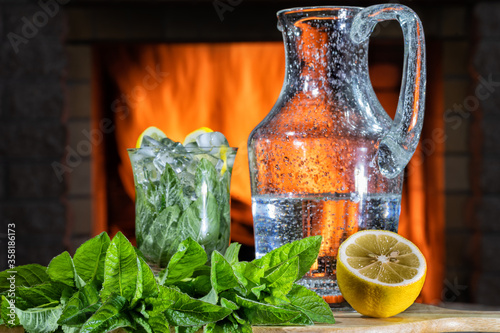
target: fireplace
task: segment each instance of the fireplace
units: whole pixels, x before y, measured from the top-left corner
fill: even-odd
[[[281,35],[276,29],[275,13],[278,9],[301,5],[293,0],[264,5],[257,1],[200,1],[196,3],[176,1],[121,2],[109,1],[75,1],[59,5],[58,12],[26,43],[19,43],[17,54],[8,40],[3,42],[7,54],[4,105],[2,132],[6,135],[2,149],[0,175],[2,226],[9,221],[19,225],[19,263],[38,262],[43,264],[65,249],[72,251],[97,230],[106,229],[112,232],[120,228],[132,235],[133,204],[119,178],[109,178],[106,193],[97,192],[92,177],[102,167],[112,167],[96,154],[102,148],[113,152],[113,142],[105,138],[115,133],[114,122],[105,117],[96,118],[91,113],[105,105],[111,105],[120,95],[102,69],[102,53],[144,44],[227,43],[281,43]],[[441,161],[435,160],[428,170],[444,164],[444,188],[435,187],[435,199],[445,193],[445,258],[440,297],[427,302],[475,302],[481,304],[498,305],[499,286],[496,253],[500,239],[499,229],[495,223],[500,179],[495,171],[499,152],[495,138],[497,117],[494,111],[498,104],[497,82],[500,74],[490,50],[497,50],[499,33],[494,14],[500,7],[497,2],[479,3],[441,1],[432,5],[407,2],[422,17],[429,50],[441,53],[442,61],[428,70],[435,85],[427,94],[441,96],[434,102],[444,115],[428,126],[427,140],[421,142],[420,157],[441,153]],[[401,59],[401,35],[396,24],[383,25],[370,45],[373,52],[371,73],[378,96],[387,110],[395,110]],[[23,37],[23,18],[32,19],[42,8],[36,3],[27,5],[1,4],[8,18],[3,29]],[[246,220],[250,218],[244,202],[233,201],[235,219]],[[411,214],[422,202],[413,203],[404,212]],[[477,22],[477,31],[471,31],[472,22]],[[432,132],[443,125],[444,133]],[[372,2],[362,1],[358,5],[367,6]],[[435,235],[427,234],[423,239],[432,239]],[[100,209],[96,202],[107,202]],[[5,258],[0,258],[0,264],[5,265]],[[317,5],[330,4],[319,0]],[[421,163],[417,156],[413,163]],[[33,154],[20,154],[31,150]],[[426,186],[417,182],[413,186]]]

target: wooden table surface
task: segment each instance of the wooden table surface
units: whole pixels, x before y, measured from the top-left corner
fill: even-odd
[[[434,306],[414,303],[411,307],[401,314],[388,318],[371,318],[363,316],[354,311],[344,312],[340,312],[334,311],[334,316],[336,320],[336,324],[330,325],[317,324],[313,326],[290,327],[286,326],[282,327],[278,326],[253,326],[253,333],[314,332],[336,332],[340,331],[349,332],[367,332],[374,333],[381,332],[385,333],[426,332],[500,332],[500,311],[474,311],[452,310]],[[7,329],[7,328],[0,326],[0,333],[20,333],[25,331],[21,328]]]
[[[313,326],[301,327],[277,327],[279,326],[254,327],[254,333],[295,332],[335,332],[339,331],[350,332],[382,332],[386,333],[397,332],[494,332],[500,332],[500,311],[468,311],[447,309],[430,305],[419,304],[415,303],[409,308],[401,314],[388,318],[372,318],[363,316],[356,312],[333,312],[337,323],[325,325],[319,324]]]

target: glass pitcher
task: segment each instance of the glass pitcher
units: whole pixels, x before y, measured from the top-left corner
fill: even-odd
[[[424,34],[420,20],[410,8],[397,4],[383,4],[365,8],[353,7],[313,7],[289,9],[278,12],[278,27],[283,33],[286,56],[286,73],[283,87],[276,103],[268,115],[250,134],[248,145],[252,193],[252,207],[257,258],[282,245],[307,236],[322,235],[323,241],[317,261],[299,283],[322,295],[328,303],[342,302],[335,275],[337,250],[340,243],[351,234],[361,229],[384,229],[397,232],[403,179],[403,170],[416,149],[423,123],[426,74]],[[373,90],[368,73],[368,39],[377,22],[396,19],[401,25],[405,41],[404,66],[400,97],[394,122],[384,111]]]

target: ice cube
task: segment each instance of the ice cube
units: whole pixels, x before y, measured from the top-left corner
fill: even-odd
[[[168,138],[162,138],[160,142],[164,147],[173,147],[177,142],[174,141]]]
[[[191,142],[187,144],[183,147],[187,150],[186,151],[191,153],[195,152],[199,150],[198,147],[197,143],[195,142]]]
[[[229,146],[228,142],[224,135],[222,133],[218,132],[207,132],[209,133],[204,133],[200,135],[196,138],[196,142],[200,148],[210,152],[213,147],[225,146]]]
[[[141,145],[141,148],[146,147],[163,148],[165,147],[161,142],[156,140],[151,137],[146,135],[146,136],[143,137]]]
[[[142,178],[140,181],[138,178],[138,182],[140,183],[155,182],[159,181],[161,174],[154,164],[154,160],[150,158],[143,160],[142,169],[142,175],[141,173]]]
[[[153,162],[154,165],[159,172],[162,173],[164,172],[166,164],[171,164],[174,160],[174,158],[170,155],[170,151],[168,150],[160,150],[154,159]]]
[[[215,167],[219,175],[221,172],[222,168],[224,164],[224,161],[221,159],[219,159]]]

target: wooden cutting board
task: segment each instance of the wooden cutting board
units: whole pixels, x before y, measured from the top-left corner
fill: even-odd
[[[335,332],[339,331],[350,332],[369,332],[374,333],[379,332],[388,333],[395,332],[399,333],[412,332],[462,332],[466,331],[473,332],[500,332],[500,311],[466,311],[446,309],[434,306],[415,303],[409,308],[401,314],[388,318],[372,318],[363,316],[356,312],[340,312],[334,311],[334,316],[337,323],[325,325],[319,324],[313,326],[301,327],[280,327],[276,326],[256,327],[252,328],[254,333],[312,332]]]

